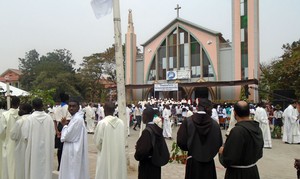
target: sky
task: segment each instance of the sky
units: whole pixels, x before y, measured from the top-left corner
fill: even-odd
[[[24,58],[26,53],[35,48],[40,55],[44,55],[57,49],[68,49],[72,54],[73,58],[76,62],[76,69],[82,62],[82,58],[96,53],[102,52],[111,47],[114,42],[113,13],[109,14],[99,19],[96,19],[90,4],[90,0],[0,0],[0,75],[8,68],[18,68],[19,62],[19,58]],[[176,18],[177,13],[174,9],[178,3],[181,7],[180,14],[180,18],[184,19],[209,29],[223,33],[223,38],[231,40],[231,13],[231,0],[153,0],[149,1],[143,0],[120,0],[120,4],[122,39],[122,43],[124,43],[124,37],[127,30],[128,14],[128,10],[132,9],[135,32],[137,35],[137,44],[142,44],[149,39],[169,23]],[[281,48],[283,44],[290,43],[300,39],[300,0],[260,0],[259,4],[260,30],[260,60],[264,63],[268,63],[281,55],[283,51]]]

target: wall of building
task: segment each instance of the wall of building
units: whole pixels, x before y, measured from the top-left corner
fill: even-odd
[[[234,71],[235,67],[234,64],[234,60],[232,56],[232,48],[230,47],[228,48],[224,48],[220,49],[220,77],[219,81],[232,81],[234,78]],[[221,100],[230,100],[235,98],[235,92],[234,88],[236,87],[228,86],[230,87],[218,87],[220,95],[219,96]]]
[[[144,64],[145,62],[144,71],[144,77],[145,83],[147,83],[147,79],[152,60],[155,54],[155,53],[160,46],[160,45],[167,36],[172,31],[178,26],[191,33],[194,37],[200,41],[200,43],[207,52],[209,58],[214,69],[215,74],[215,78],[218,78],[218,49],[219,43],[218,39],[219,37],[213,34],[203,31],[191,26],[177,22],[172,26],[162,33],[155,39],[144,47]],[[212,78],[209,80],[213,81],[216,80]],[[206,42],[210,41],[210,43],[209,44]]]
[[[138,58],[136,62],[136,67],[137,73],[135,74],[140,74],[136,76],[137,83],[135,84],[144,84],[144,80],[143,82],[144,78],[143,72],[144,62],[142,58],[144,58],[143,57],[139,58]],[[136,92],[136,99],[141,100],[143,99],[143,93],[144,89],[137,89],[135,90]]]

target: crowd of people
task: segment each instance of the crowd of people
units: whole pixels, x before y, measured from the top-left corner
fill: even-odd
[[[173,141],[172,127],[179,126],[177,134],[176,143],[183,150],[187,152],[185,179],[200,178],[217,178],[215,167],[214,158],[218,153],[220,162],[227,170],[224,178],[260,178],[256,163],[263,155],[262,148],[272,148],[272,142],[271,137],[282,138],[283,143],[292,144],[300,144],[299,114],[300,110],[300,103],[294,100],[283,112],[280,105],[271,106],[263,103],[251,104],[244,101],[239,101],[234,104],[213,104],[209,99],[203,99],[174,101],[173,99],[158,99],[152,98],[133,104],[128,104],[126,108],[126,125],[118,116],[118,104],[109,101],[104,104],[84,103],[80,104],[77,99],[71,98],[63,92],[60,96],[60,105],[46,108],[40,98],[34,98],[30,104],[26,103],[20,104],[20,99],[16,97],[11,97],[11,108],[5,111],[1,103],[0,134],[0,179],[52,179],[54,149],[57,149],[58,170],[60,179],[89,179],[88,143],[87,135],[92,134],[98,152],[95,178],[120,179],[127,178],[127,169],[125,149],[125,133],[130,137],[132,130],[140,129],[140,136],[136,143],[135,159],[139,162],[138,179],[155,179],[161,177],[161,166],[166,165],[170,156],[165,139]],[[226,139],[223,143],[222,128],[226,130]]]

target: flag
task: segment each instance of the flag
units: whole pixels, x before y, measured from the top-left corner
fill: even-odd
[[[92,0],[91,3],[92,8],[97,19],[99,19],[99,18],[108,14],[111,13],[113,4],[113,0]]]

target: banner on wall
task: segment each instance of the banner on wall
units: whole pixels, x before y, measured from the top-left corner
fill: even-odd
[[[169,84],[167,83],[165,84],[154,84],[154,91],[178,91],[178,84],[176,83]]]

